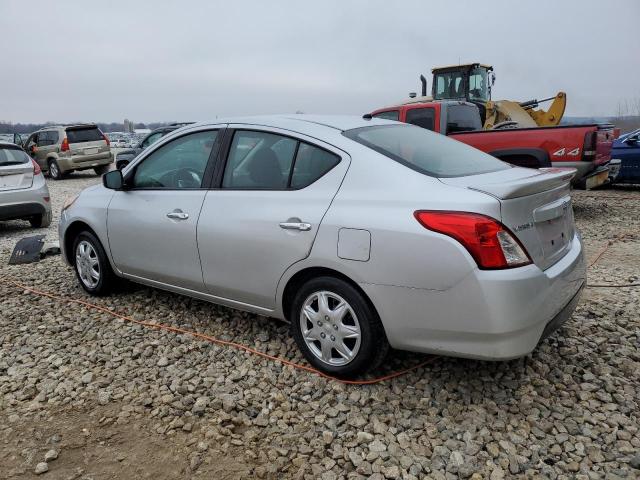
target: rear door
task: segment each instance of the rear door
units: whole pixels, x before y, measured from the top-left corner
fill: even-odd
[[[29,156],[17,146],[8,148],[0,146],[0,192],[30,188],[33,182],[33,175],[34,169]]]
[[[270,309],[275,308],[275,297],[278,281],[288,267],[309,255],[321,221],[339,187],[351,160],[347,154],[331,146],[305,136],[291,136],[291,132],[263,127],[252,129],[239,125],[227,132],[226,165],[218,173],[214,187],[206,195],[198,226],[198,242],[205,286],[211,294],[226,299]]]
[[[125,179],[127,189],[115,192],[109,205],[107,226],[110,250],[115,264],[122,272],[136,277],[201,292],[204,288],[196,238],[196,227],[206,192],[205,186],[208,169],[217,153],[218,129],[201,129],[172,139],[152,151],[129,171]]]

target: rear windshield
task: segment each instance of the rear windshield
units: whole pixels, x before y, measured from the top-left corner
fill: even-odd
[[[462,143],[419,127],[408,125],[382,125],[349,130],[342,133],[347,137],[412,169],[427,175],[435,177],[457,177],[487,173],[511,168],[511,166],[489,155]]]
[[[23,151],[21,149],[5,148],[0,147],[0,166],[18,165],[21,164],[28,163],[30,159],[28,155]]]
[[[91,127],[80,127],[68,128],[66,129],[68,142],[73,143],[90,142],[104,140],[102,132],[96,127],[95,126]]]

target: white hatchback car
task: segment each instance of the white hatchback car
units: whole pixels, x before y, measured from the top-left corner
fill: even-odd
[[[66,202],[58,229],[65,260],[73,266],[83,288],[91,294],[104,294],[122,277],[145,284],[240,309],[290,320],[294,337],[305,356],[315,367],[336,375],[354,375],[377,366],[384,358],[389,346],[401,349],[494,360],[524,356],[572,314],[586,279],[581,240],[574,227],[569,186],[574,170],[516,168],[463,144],[418,127],[384,120],[296,115],[245,118],[190,125],[173,132],[143,152],[122,171],[111,171],[103,177],[103,185],[91,187]]]

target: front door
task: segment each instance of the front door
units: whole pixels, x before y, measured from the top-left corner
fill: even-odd
[[[205,172],[210,161],[214,161],[217,149],[217,130],[202,130],[172,139],[150,152],[125,177],[126,190],[115,192],[108,209],[108,238],[113,260],[118,269],[129,275],[187,289],[203,291],[203,282],[196,238],[196,227],[206,192],[205,185]]]
[[[208,292],[218,297],[273,310],[278,282],[288,267],[309,255],[321,221],[338,189],[347,169],[350,160],[347,154],[315,140],[288,136],[275,129],[229,130],[232,135],[225,168],[215,188],[207,192],[198,226],[198,238],[204,281]]]

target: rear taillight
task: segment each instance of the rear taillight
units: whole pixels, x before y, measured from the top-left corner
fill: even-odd
[[[597,131],[586,132],[584,139],[582,161],[591,161],[595,160],[596,156],[597,142]]]
[[[102,136],[105,141],[107,146],[110,146],[110,142],[108,138],[105,134],[102,134]]]
[[[68,138],[66,137],[64,137],[63,141],[62,141],[60,149],[62,152],[69,151],[70,147],[69,145]]]
[[[33,159],[31,159],[32,165],[33,163],[34,173],[33,171],[34,176],[37,175],[38,175],[42,172],[41,169],[41,168],[37,162]]]
[[[426,228],[433,231],[453,238],[462,244],[475,260],[480,269],[502,269],[518,267],[532,263],[530,258],[524,248],[511,232],[500,222],[490,217],[475,213],[448,211],[416,211],[414,215],[418,222]]]

